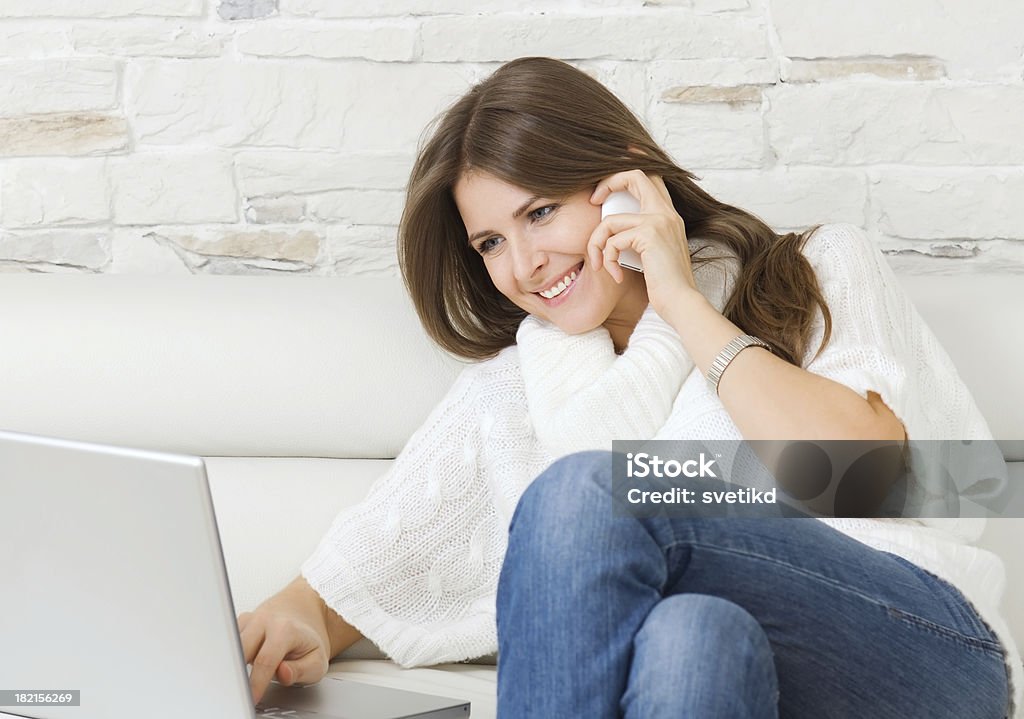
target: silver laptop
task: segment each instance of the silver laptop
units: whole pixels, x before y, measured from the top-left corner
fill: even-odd
[[[324,719],[376,719],[469,717],[469,702],[327,677],[314,685],[286,687],[273,683],[256,708],[253,703],[204,465],[202,458],[0,431],[0,714],[41,719],[80,717],[91,719],[250,719],[264,717]]]

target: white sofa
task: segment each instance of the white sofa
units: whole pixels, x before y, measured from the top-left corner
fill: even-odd
[[[287,276],[74,275],[8,274],[0,282],[0,429],[200,455],[206,461],[236,612],[247,611],[292,579],[339,509],[360,499],[451,383],[462,365],[426,340],[398,278]],[[1008,440],[1003,446],[1016,481],[1024,481],[1024,378],[1018,368],[1024,349],[1015,312],[1024,302],[1024,278],[1007,275],[901,277],[922,313],[948,349],[998,438]],[[474,717],[484,719],[495,715],[495,671],[492,657],[473,663],[404,670],[387,660],[365,639],[334,660],[330,672],[383,684],[471,699]],[[1008,579],[1005,610],[1017,637],[1024,641],[1024,560],[1014,551],[1023,520],[991,520],[982,542],[1005,557]]]

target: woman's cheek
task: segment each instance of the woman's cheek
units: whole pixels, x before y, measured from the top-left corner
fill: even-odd
[[[514,299],[517,294],[517,286],[511,266],[506,263],[501,262],[499,258],[495,258],[489,267],[491,274],[492,281],[497,289],[507,298]]]

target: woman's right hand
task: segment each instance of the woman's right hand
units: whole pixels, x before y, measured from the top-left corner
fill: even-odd
[[[327,674],[329,663],[329,647],[325,645],[325,638],[303,617],[286,609],[265,603],[253,611],[240,613],[237,619],[246,665],[251,664],[250,681],[254,704],[259,702],[275,675],[280,683],[288,687],[296,683],[309,684],[317,682]]]

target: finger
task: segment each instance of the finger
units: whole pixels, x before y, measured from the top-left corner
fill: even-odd
[[[625,276],[624,271],[618,263],[619,256],[622,250],[629,248],[636,249],[633,245],[634,238],[637,236],[637,229],[633,228],[621,233],[612,236],[605,245],[603,251],[603,261],[605,269],[612,275],[616,282],[621,284]]]
[[[297,683],[312,683],[326,674],[328,668],[325,662],[325,655],[312,649],[301,656],[297,657],[287,656],[280,664],[277,671],[278,680],[287,687]]]
[[[280,683],[286,686],[290,686],[296,682],[302,674],[297,665],[287,661],[282,661],[277,668],[276,675]]]
[[[618,250],[611,244],[605,246],[603,253],[603,267],[613,278],[619,285],[623,280],[623,273],[620,266],[617,265]]]
[[[636,226],[644,220],[643,216],[630,213],[623,213],[609,216],[596,226],[588,242],[586,251],[590,267],[595,270],[599,268],[602,263],[601,254],[607,239],[613,235]]]
[[[649,177],[654,185],[657,187],[662,197],[669,206],[674,206],[671,196],[666,184],[661,176],[652,174]]]
[[[599,182],[591,198],[591,202],[595,204],[602,204],[612,192],[621,191],[627,191],[640,201],[641,209],[645,211],[664,203],[663,197],[648,175],[641,170],[635,169],[615,174]]]
[[[269,685],[288,649],[284,640],[277,638],[281,635],[272,635],[263,644],[252,663],[252,670],[250,674],[250,685],[254,699],[257,704]]]
[[[603,246],[590,245],[587,250],[588,256],[588,263],[591,268],[595,270],[597,269],[600,263],[600,254]]]
[[[251,664],[258,652],[265,639],[266,628],[264,623],[260,622],[254,622],[250,620],[246,622],[245,626],[239,633],[246,664]]]
[[[608,238],[613,234],[606,219],[598,224],[592,233],[588,241],[586,250],[587,254],[588,263],[592,270],[596,270],[601,266],[601,253]]]

